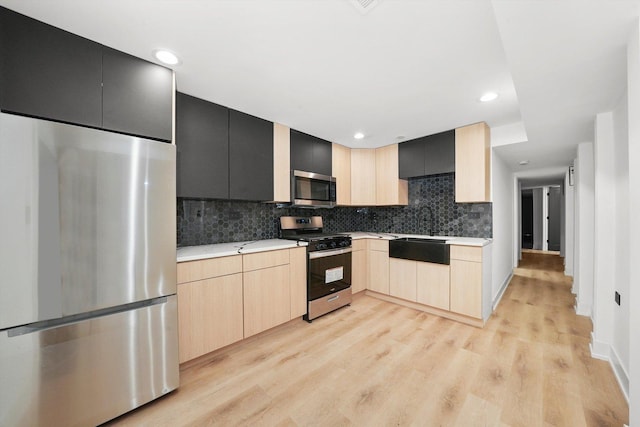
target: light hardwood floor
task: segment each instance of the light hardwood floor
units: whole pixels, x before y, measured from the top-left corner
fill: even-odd
[[[483,330],[364,296],[356,296],[352,305],[312,322],[294,321],[235,345],[222,349],[182,366],[180,388],[169,395],[113,421],[111,425],[184,426],[222,425],[281,426],[403,426],[621,426],[628,421],[628,406],[607,362],[590,358],[589,335],[592,327],[590,319],[574,315],[570,280],[562,275],[562,259],[557,255],[525,253],[524,258],[496,311]]]

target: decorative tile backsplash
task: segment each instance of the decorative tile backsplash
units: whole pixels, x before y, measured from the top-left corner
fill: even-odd
[[[361,231],[492,238],[492,203],[455,203],[454,190],[454,173],[409,179],[409,205],[401,207],[340,207],[329,209],[280,208],[273,204],[240,201],[177,199],[177,234],[178,246],[186,246],[277,238],[280,216],[306,216],[319,215],[323,217],[325,232]]]

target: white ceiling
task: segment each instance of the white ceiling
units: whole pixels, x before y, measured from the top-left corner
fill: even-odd
[[[115,48],[149,60],[154,49],[164,47],[179,53],[183,64],[175,67],[179,91],[293,127],[316,136],[352,147],[375,147],[434,133],[483,120],[496,130],[518,128],[527,140],[503,141],[496,151],[516,171],[523,169],[516,163],[523,158],[531,161],[525,169],[567,166],[574,157],[576,143],[592,140],[594,114],[612,109],[626,86],[626,39],[639,10],[639,0],[493,0],[380,0],[365,15],[349,0],[0,0],[1,5]],[[478,98],[489,89],[501,95],[493,103],[479,103]],[[357,130],[367,135],[359,142],[352,138]]]

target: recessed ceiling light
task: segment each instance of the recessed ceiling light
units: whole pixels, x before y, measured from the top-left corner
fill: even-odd
[[[176,65],[180,63],[180,61],[176,54],[167,50],[162,49],[158,49],[153,51],[154,57],[161,62],[167,65]]]
[[[479,100],[482,102],[489,102],[494,100],[498,98],[498,94],[494,92],[487,92],[481,96]]]
[[[519,162],[520,163],[518,164],[523,166],[529,164],[529,160],[522,160]]]
[[[358,132],[354,134],[354,138],[359,140],[364,138],[365,135],[361,132]]]

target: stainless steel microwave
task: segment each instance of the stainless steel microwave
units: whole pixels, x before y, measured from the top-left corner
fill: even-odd
[[[323,207],[328,208],[334,207],[336,203],[336,178],[320,174],[296,170],[291,170],[291,199],[293,206],[319,208]]]

